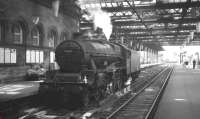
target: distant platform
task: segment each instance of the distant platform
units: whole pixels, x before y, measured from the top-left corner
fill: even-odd
[[[154,117],[154,119],[199,119],[200,117],[200,70],[198,69],[193,69],[189,67],[185,67],[182,65],[178,65],[180,66],[176,66],[175,69],[174,73],[171,77],[167,86],[165,90],[162,98],[159,105],[156,113]]]
[[[140,68],[143,68],[151,66],[161,64],[159,63],[154,63],[152,64],[141,64]]]

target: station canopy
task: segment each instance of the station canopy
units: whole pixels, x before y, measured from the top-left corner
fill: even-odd
[[[174,46],[189,45],[200,45],[200,39],[199,35],[200,29],[200,0],[137,0],[139,1],[133,0],[80,0],[82,8],[95,7],[100,7],[104,11],[110,15],[112,24],[112,33],[109,40],[119,40],[123,37],[126,42],[140,42],[152,45],[152,47],[167,46],[176,45]],[[82,17],[80,25],[82,29],[85,29],[93,27],[92,21],[88,21],[83,18]]]

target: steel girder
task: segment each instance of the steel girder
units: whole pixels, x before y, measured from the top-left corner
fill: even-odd
[[[155,9],[159,10],[172,9],[182,8],[189,7],[199,7],[200,5],[200,1],[196,1],[195,3],[195,1],[190,3],[189,4],[185,2],[180,3],[182,2],[176,3],[177,2],[171,3],[160,3],[151,5],[150,3],[150,5],[140,6],[136,6],[136,9],[140,11],[141,10],[147,10],[145,11],[152,10],[157,10]],[[102,10],[104,10],[108,12],[119,12],[126,11],[130,11],[131,7],[129,6],[124,7],[122,6],[118,6],[114,7],[102,7]]]
[[[148,24],[152,24],[163,23],[163,24],[167,23],[178,24],[182,21],[184,25],[184,23],[190,24],[188,23],[195,23],[200,22],[200,16],[194,18],[190,18],[176,19],[178,20],[174,19],[170,19],[166,18],[154,20],[142,21]],[[138,21],[128,20],[130,21],[114,21],[113,24],[115,26],[133,26],[142,25],[140,21],[136,20]],[[80,27],[93,26],[93,23],[81,23],[80,25],[82,26]]]
[[[130,2],[126,0],[99,0],[102,2],[100,3],[111,4],[106,6],[101,6],[102,9],[112,14],[111,18],[113,26],[113,32],[111,36],[111,39],[119,40],[117,38],[122,37],[120,36],[127,37],[130,39],[139,39],[142,41],[147,42],[148,40],[153,43],[154,41],[157,42],[162,39],[160,43],[162,45],[167,44],[168,40],[165,41],[166,37],[170,37],[170,44],[174,42],[174,43],[179,45],[184,44],[184,40],[179,41],[181,34],[186,40],[190,33],[191,32],[196,32],[197,27],[196,23],[200,22],[200,1],[196,1],[188,2],[190,1],[175,3],[158,3],[148,4],[141,6],[134,5],[132,1]],[[85,22],[80,24],[81,27],[93,27],[93,23],[87,23]],[[195,33],[194,35],[198,42],[198,35],[200,34]],[[125,2],[129,2],[129,4],[124,4]],[[145,37],[147,38],[140,38]]]

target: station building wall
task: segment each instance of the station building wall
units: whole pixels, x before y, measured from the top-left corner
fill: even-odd
[[[55,48],[61,41],[66,40],[71,38],[73,32],[78,31],[78,19],[67,14],[61,13],[56,17],[54,14],[52,9],[41,5],[36,3],[29,0],[0,0],[0,82],[6,82],[9,80],[14,81],[18,80],[22,80],[21,76],[25,74],[27,69],[30,67],[30,64],[42,64],[45,68],[49,69],[53,69],[54,65],[54,52]],[[13,78],[16,77],[16,79]]]

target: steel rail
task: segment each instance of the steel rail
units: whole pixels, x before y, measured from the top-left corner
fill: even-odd
[[[151,107],[150,108],[150,109],[147,114],[146,113],[145,119],[152,119],[153,117],[157,106],[155,106],[159,103],[158,102],[162,95],[162,93],[164,90],[169,80],[171,75],[173,75],[174,71],[173,73],[174,69],[174,67],[173,67],[167,76],[165,81],[164,82],[164,83],[161,88],[159,92],[158,93],[158,94],[155,99]]]
[[[151,82],[150,82],[140,90],[136,93],[123,104],[117,109],[107,117],[106,118],[106,119],[110,119],[116,114],[123,108],[131,101],[135,98],[141,93],[148,87],[161,75],[166,71],[169,67],[166,68],[162,70],[164,71],[162,71],[158,74],[156,74],[158,75],[154,77],[152,81],[151,79]]]

